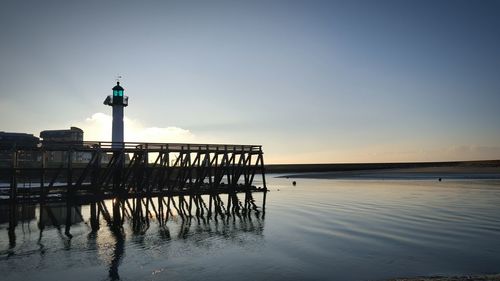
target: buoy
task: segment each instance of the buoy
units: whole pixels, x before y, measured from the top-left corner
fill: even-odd
[[[296,185],[296,181],[293,181],[292,185],[293,183],[294,187]]]

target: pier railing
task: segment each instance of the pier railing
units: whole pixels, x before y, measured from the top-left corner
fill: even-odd
[[[87,198],[105,198],[165,195],[207,194],[225,192],[229,193],[262,191],[267,192],[262,147],[257,145],[207,144],[153,143],[74,142],[42,142],[36,147],[17,145],[12,146],[0,145],[0,199],[8,200],[12,202],[27,201],[72,199],[79,200]]]

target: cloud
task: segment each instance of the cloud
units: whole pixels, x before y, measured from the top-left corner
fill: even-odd
[[[126,117],[125,116],[124,121],[125,130],[124,135],[125,141],[132,142],[148,142],[171,143],[176,143],[191,142],[195,141],[195,135],[188,130],[173,126],[163,127],[146,126],[137,120]],[[96,113],[82,122],[78,122],[74,125],[84,130],[84,139],[90,141],[111,141],[112,123],[112,116],[102,113]]]

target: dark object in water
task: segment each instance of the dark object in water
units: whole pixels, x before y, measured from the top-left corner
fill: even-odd
[[[440,178],[437,180],[441,182],[442,180],[442,178]]]
[[[292,183],[294,187],[296,185],[296,181],[294,181]]]

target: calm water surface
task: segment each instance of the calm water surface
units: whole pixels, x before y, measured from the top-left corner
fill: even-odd
[[[294,179],[298,186],[292,186],[291,179],[270,177],[265,216],[253,214],[249,217],[232,217],[228,219],[209,220],[196,217],[187,222],[174,214],[165,225],[160,225],[152,210],[139,222],[126,217],[121,231],[115,231],[101,215],[99,231],[92,232],[89,206],[80,207],[83,220],[73,212],[70,216],[72,224],[68,230],[63,222],[61,226],[55,227],[53,218],[64,217],[64,208],[54,208],[52,217],[40,222],[38,207],[24,210],[25,222],[19,222],[14,230],[9,233],[4,211],[0,228],[0,280],[111,280],[266,280],[380,280],[401,276],[496,273],[500,272],[500,182],[491,180],[432,181],[412,180],[399,181]],[[262,204],[262,194],[254,194],[258,205]],[[112,201],[104,203],[111,211]]]

